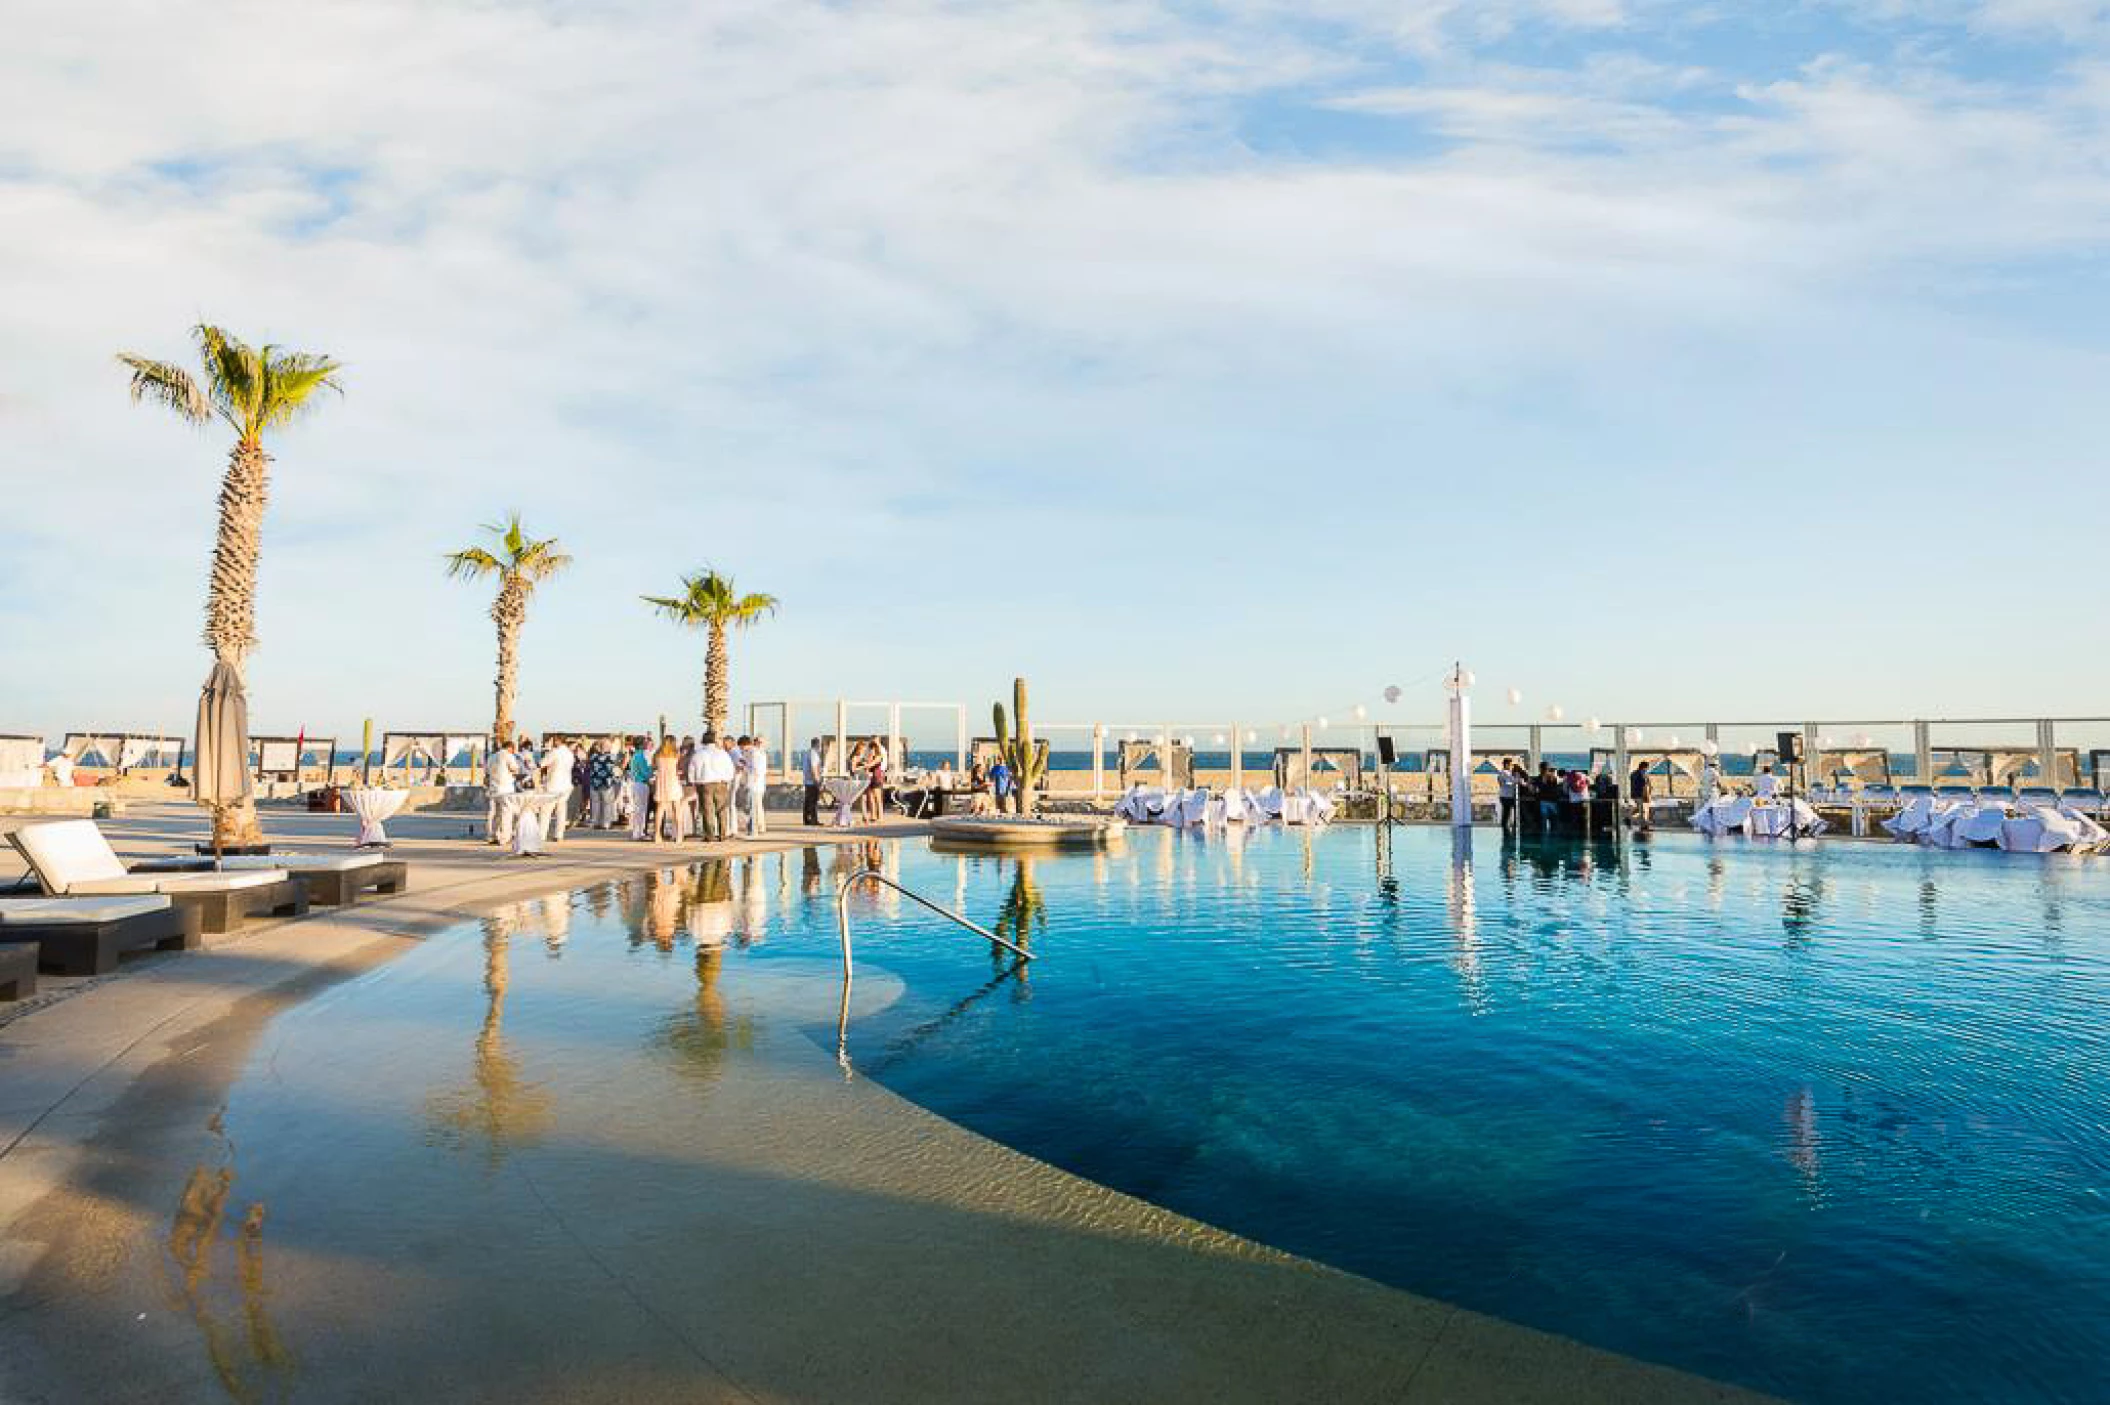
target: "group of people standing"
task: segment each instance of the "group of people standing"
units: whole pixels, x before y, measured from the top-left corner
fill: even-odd
[[[485,780],[490,806],[489,843],[510,844],[507,830],[514,807],[504,800],[527,790],[556,796],[547,838],[561,842],[568,826],[605,830],[626,828],[633,841],[679,842],[693,835],[706,841],[764,834],[769,765],[766,747],[760,737],[722,738],[709,730],[699,737],[664,735],[655,743],[646,736],[599,738],[588,744],[554,734],[545,734],[539,751],[530,735],[509,743],[501,739],[487,760]]]
[[[845,776],[867,782],[847,804],[861,822],[879,823],[888,807],[896,804],[912,817],[944,816],[952,805],[962,805],[974,815],[999,810],[1015,788],[1010,770],[1000,758],[986,768],[977,758],[962,777],[947,760],[927,771],[910,770],[897,785],[888,772],[889,748],[875,740],[859,738],[850,746]],[[798,763],[803,785],[803,819],[807,825],[819,825],[824,783],[828,779],[827,756],[822,737],[813,737]]]
[[[1520,761],[1512,757],[1497,773],[1499,819],[1504,830],[1516,830],[1520,805],[1534,804],[1539,824],[1550,827],[1563,815],[1563,807],[1592,802],[1617,806],[1621,799],[1619,783],[1609,771],[1586,772],[1576,767],[1558,771],[1549,761],[1541,761],[1535,776]],[[1648,762],[1638,762],[1628,780],[1628,798],[1632,801],[1635,827],[1645,831],[1651,827],[1650,814],[1653,787]]]

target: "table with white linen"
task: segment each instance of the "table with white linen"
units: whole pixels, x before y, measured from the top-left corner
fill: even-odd
[[[835,801],[837,808],[835,822],[838,827],[849,827],[854,823],[851,808],[853,804],[871,785],[870,778],[865,776],[834,777],[823,781],[823,790]]]
[[[1697,810],[1690,820],[1693,827],[1711,835],[1723,835],[1740,830],[1752,838],[1777,838],[1788,834],[1791,824],[1796,835],[1816,835],[1828,827],[1812,806],[1800,798],[1787,802],[1760,803],[1748,797],[1734,796],[1720,798]]]
[[[356,842],[359,847],[385,847],[389,842],[385,829],[385,820],[399,812],[407,801],[409,793],[405,790],[375,787],[349,788],[344,793],[352,811],[359,820],[359,829]]]
[[[501,803],[512,809],[511,826],[511,852],[516,857],[531,857],[544,852],[548,831],[557,807],[567,796],[556,791],[516,792],[501,798]]]

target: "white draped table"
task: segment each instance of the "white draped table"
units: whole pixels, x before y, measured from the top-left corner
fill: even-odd
[[[837,808],[835,823],[839,827],[849,827],[854,823],[850,807],[871,786],[869,777],[852,776],[826,779],[823,783],[823,790],[836,802]]]
[[[385,847],[389,842],[385,829],[385,820],[399,812],[407,801],[408,792],[404,790],[374,787],[348,789],[344,793],[350,806],[360,823],[357,839],[358,847]]]
[[[1816,835],[1828,827],[1812,806],[1799,798],[1789,802],[1758,803],[1747,797],[1721,797],[1700,808],[1692,817],[1692,826],[1710,835],[1721,835],[1741,829],[1747,836],[1755,838],[1778,838],[1788,833],[1791,823],[1797,835]]]
[[[501,804],[510,805],[514,810],[511,828],[512,839],[511,852],[516,857],[531,857],[544,852],[547,833],[557,806],[568,798],[568,792],[535,791],[501,797]]]

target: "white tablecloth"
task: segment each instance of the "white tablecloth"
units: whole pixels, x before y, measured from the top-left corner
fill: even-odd
[[[823,781],[823,789],[837,803],[836,824],[841,827],[847,827],[853,824],[851,806],[870,786],[870,777],[840,777]]]
[[[1691,825],[1712,836],[1739,831],[1756,838],[1775,838],[1787,834],[1791,821],[1798,835],[1816,835],[1828,827],[1811,805],[1798,798],[1791,804],[1777,801],[1761,805],[1748,797],[1723,797],[1699,809],[1692,817]]]
[[[383,822],[401,810],[408,798],[408,791],[385,788],[351,788],[344,792],[348,803],[360,822],[357,842],[360,847],[383,846],[389,843]]]
[[[514,809],[511,826],[512,841],[511,850],[517,858],[543,853],[549,826],[558,805],[568,798],[568,793],[542,792],[521,792],[501,797],[501,803]]]

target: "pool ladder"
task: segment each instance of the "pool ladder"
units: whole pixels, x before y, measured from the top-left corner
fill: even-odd
[[[847,899],[853,888],[863,881],[882,885],[930,911],[1014,954],[1022,962],[1033,960],[1032,953],[957,913],[918,894],[885,875],[880,869],[868,867],[852,873],[842,881],[838,889],[836,902],[843,971],[842,993],[839,1010],[837,1060],[846,1075],[851,1072],[847,1051],[847,1027],[853,972],[853,951]]]

